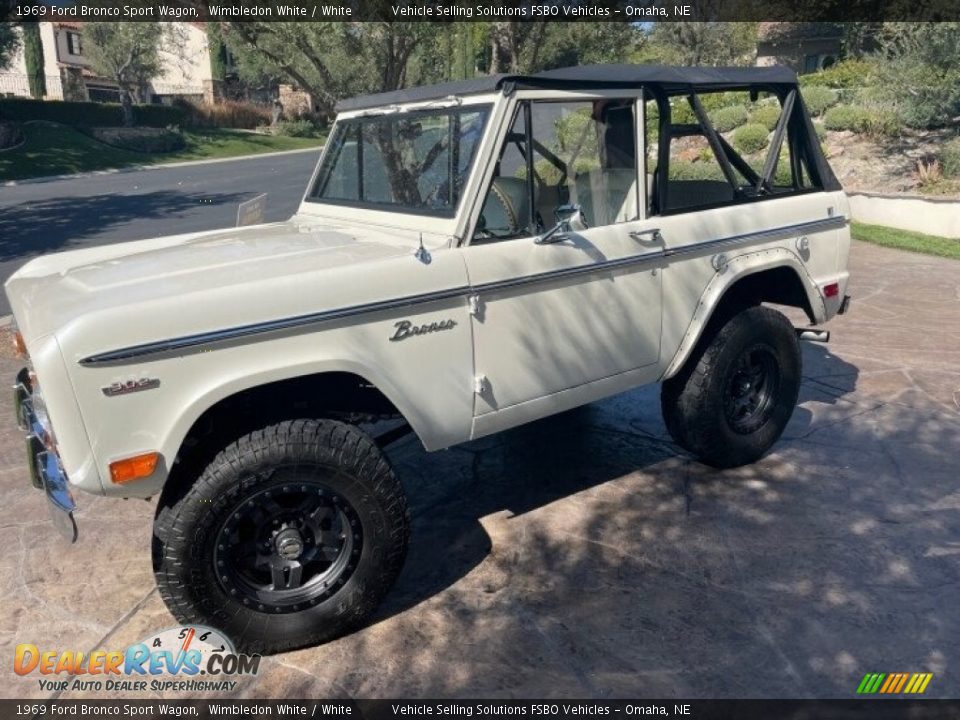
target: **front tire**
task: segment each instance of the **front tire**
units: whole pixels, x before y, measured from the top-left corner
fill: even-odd
[[[756,461],[779,439],[793,412],[798,398],[801,379],[801,355],[796,333],[785,316],[769,308],[757,305],[735,314],[701,341],[682,371],[664,383],[661,390],[661,404],[665,423],[674,440],[705,463],[717,468],[737,467]]]
[[[352,426],[330,420],[297,420],[282,422],[248,434],[222,450],[183,496],[167,506],[162,499],[154,525],[154,571],[160,594],[172,614],[182,623],[211,625],[225,632],[244,653],[271,653],[328,641],[358,627],[370,616],[392,586],[403,565],[409,540],[409,514],[401,487],[384,455],[371,438]]]

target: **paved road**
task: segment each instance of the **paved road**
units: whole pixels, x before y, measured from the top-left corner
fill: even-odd
[[[784,437],[764,459],[749,467],[719,473],[692,460],[671,443],[660,418],[657,387],[645,388],[563,415],[446,451],[426,454],[412,436],[391,447],[390,456],[410,497],[414,525],[410,556],[396,587],[368,627],[326,645],[265,658],[259,676],[243,680],[234,697],[828,697],[851,698],[865,672],[932,671],[927,697],[960,697],[960,488],[957,484],[960,431],[960,263],[856,243],[851,254],[853,311],[831,323],[830,346],[805,344],[801,399]],[[29,642],[46,649],[117,650],[174,624],[154,589],[149,556],[153,503],[79,496],[80,543],[69,547],[53,532],[42,495],[29,486],[22,435],[14,425],[11,397],[2,393],[0,400],[0,585],[5,588],[0,625],[0,658],[12,658],[15,644]],[[0,670],[0,686],[8,697],[48,698],[35,677],[16,677],[8,664]],[[0,330],[0,378],[10,379],[18,366]],[[71,691],[65,698],[98,695]]]
[[[295,211],[318,156],[318,152],[304,152],[244,160],[80,177],[0,188],[0,285],[26,261],[41,254],[104,244],[226,227],[236,224],[237,204],[262,192],[268,192],[267,221],[284,220]],[[0,300],[0,317],[11,311],[4,295]]]

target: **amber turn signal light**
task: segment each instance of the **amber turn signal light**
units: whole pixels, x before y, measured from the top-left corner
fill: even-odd
[[[146,477],[153,473],[156,467],[159,456],[157,452],[151,452],[112,462],[109,467],[111,476],[111,481],[115,484],[122,484]]]
[[[21,333],[18,330],[14,332],[12,340],[16,356],[19,358],[27,358],[27,349]]]

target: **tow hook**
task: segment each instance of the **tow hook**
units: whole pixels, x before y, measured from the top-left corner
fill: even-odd
[[[795,331],[799,340],[805,340],[813,342],[826,343],[830,341],[830,332],[826,330],[795,328]]]

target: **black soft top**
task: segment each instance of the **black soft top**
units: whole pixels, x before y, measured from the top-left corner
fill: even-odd
[[[514,75],[502,74],[485,76],[464,80],[350,98],[337,103],[337,112],[350,111],[396,104],[440,100],[448,97],[501,91],[509,93],[518,88],[589,90],[609,88],[634,88],[641,85],[656,86],[668,93],[692,89],[700,91],[734,89],[757,85],[779,86],[795,86],[798,80],[794,71],[782,66],[760,67],[685,67],[654,65],[609,64],[576,66],[545,71],[530,75]]]

